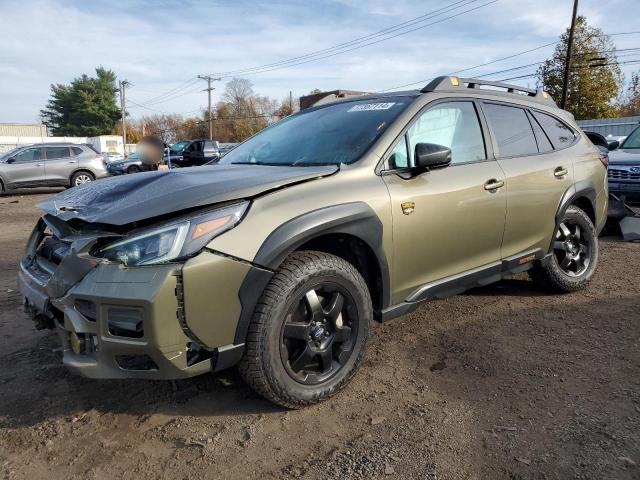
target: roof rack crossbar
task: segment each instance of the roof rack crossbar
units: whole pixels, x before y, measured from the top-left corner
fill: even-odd
[[[542,91],[505,83],[492,81],[469,78],[460,78],[453,76],[442,76],[434,79],[421,90],[422,93],[442,91],[456,91],[469,88],[474,89],[479,89],[484,86],[487,86],[504,89],[505,93],[523,95],[546,101],[552,101],[549,95]]]

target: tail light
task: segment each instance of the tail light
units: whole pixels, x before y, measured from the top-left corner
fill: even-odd
[[[609,157],[608,153],[600,153],[599,157],[600,159],[600,160],[605,167],[606,168],[608,168],[609,162]]]

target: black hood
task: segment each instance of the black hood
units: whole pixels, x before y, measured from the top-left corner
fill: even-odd
[[[86,222],[120,226],[143,220],[189,209],[237,199],[254,197],[262,193],[288,185],[332,174],[338,170],[337,166],[291,167],[247,165],[213,165],[208,166],[139,173],[100,180],[69,189],[38,204],[42,210],[63,220],[79,219]]]

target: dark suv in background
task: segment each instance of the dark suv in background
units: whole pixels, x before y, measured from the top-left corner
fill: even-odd
[[[88,144],[52,143],[44,143],[20,147],[0,155],[0,192],[8,189],[49,186],[75,186],[93,181],[98,178],[108,176],[103,155]]]
[[[640,204],[640,125],[627,137],[617,149],[609,153],[609,162],[608,175],[609,191],[619,197],[623,197],[627,203]]]
[[[220,157],[220,149],[219,144],[217,141],[205,139],[194,139],[182,150],[182,158],[172,159],[172,163],[176,166],[182,167],[197,166],[203,165],[210,162],[216,162]]]

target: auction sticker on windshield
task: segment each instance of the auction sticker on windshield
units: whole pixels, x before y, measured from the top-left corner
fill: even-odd
[[[377,110],[386,110],[392,107],[396,102],[391,102],[389,103],[380,103],[360,104],[352,106],[352,107],[346,111],[349,112],[370,111]]]

